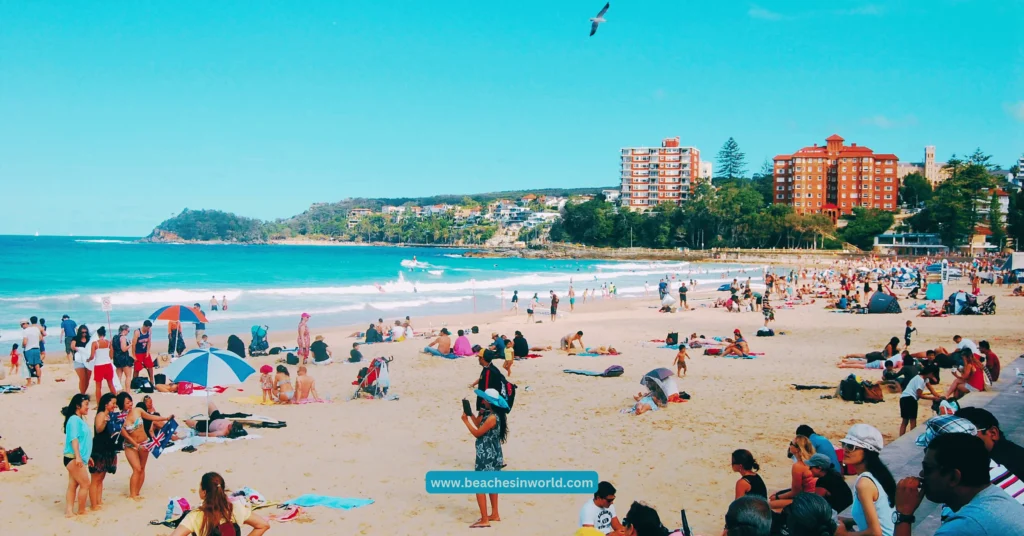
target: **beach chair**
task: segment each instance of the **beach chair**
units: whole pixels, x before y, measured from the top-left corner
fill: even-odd
[[[358,386],[352,398],[358,398],[364,394],[372,395],[373,398],[383,398],[387,396],[390,385],[390,374],[389,365],[393,358],[378,357],[373,359],[369,366],[360,371],[359,375],[354,383]]]

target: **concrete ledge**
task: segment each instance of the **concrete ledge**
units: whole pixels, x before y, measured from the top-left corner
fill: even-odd
[[[998,420],[1001,429],[1007,438],[1016,443],[1024,443],[1024,392],[1016,377],[1016,367],[1024,371],[1024,358],[1020,358],[1003,364],[1000,379],[986,391],[967,395],[959,401],[962,407],[976,407],[988,409]],[[886,464],[897,481],[906,476],[915,476],[919,474],[924,453],[924,449],[915,444],[917,437],[924,431],[923,422],[919,422],[918,427],[886,446],[881,453],[881,458]],[[914,529],[915,536],[934,534],[941,524],[939,505],[931,502],[926,499],[916,512],[917,522]],[[849,508],[842,515],[849,517]]]

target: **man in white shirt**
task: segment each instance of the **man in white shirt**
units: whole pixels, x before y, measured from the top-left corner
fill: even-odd
[[[982,355],[977,345],[972,340],[963,338],[959,335],[954,335],[953,340],[957,345],[957,349],[960,350],[967,348],[971,350],[975,355]]]
[[[41,332],[37,324],[24,319],[21,321],[22,335],[22,342],[23,354],[27,368],[30,372],[30,376],[26,381],[26,385],[31,384],[31,376],[33,372],[37,380],[37,384],[41,384],[41,367],[42,363],[40,351],[40,344]],[[34,316],[31,320],[35,320]]]
[[[613,504],[616,491],[613,485],[605,480],[599,483],[593,499],[584,504],[580,512],[580,527],[592,527],[604,534],[622,530],[622,525],[617,517]]]

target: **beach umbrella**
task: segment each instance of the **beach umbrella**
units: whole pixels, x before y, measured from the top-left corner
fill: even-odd
[[[660,368],[656,368],[644,375],[644,378],[651,377],[655,378],[659,380],[663,380],[674,375],[673,371],[667,368],[662,367]],[[645,382],[642,378],[641,383]]]
[[[207,399],[207,413],[209,409],[210,386],[224,386],[240,384],[247,378],[255,372],[254,368],[238,355],[228,351],[213,348],[191,350],[169,365],[164,372],[166,376],[176,382],[188,382],[206,387]],[[208,437],[210,421],[208,412],[207,427],[206,433]]]
[[[161,320],[185,322],[202,323],[209,322],[201,311],[197,311],[185,306],[179,305],[171,305],[160,308],[147,318],[151,321]]]
[[[667,403],[668,399],[667,390],[661,380],[655,377],[646,376],[641,380],[641,384],[648,388],[652,396],[656,397],[661,400],[662,403]]]

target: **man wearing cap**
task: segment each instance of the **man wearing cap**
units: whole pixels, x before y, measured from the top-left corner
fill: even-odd
[[[933,502],[947,505],[954,513],[944,519],[941,527],[935,532],[935,536],[1004,536],[1024,534],[1024,509],[1005,492],[989,482],[990,459],[983,440],[970,434],[952,433],[938,436],[927,446],[919,477],[908,477],[901,480],[897,487],[893,517],[895,525],[894,536],[911,536],[916,519],[914,514],[925,497]]]
[[[995,416],[985,409],[973,407],[965,407],[956,412],[956,416],[966,419],[975,425],[978,437],[982,439],[993,461],[1004,466],[1013,474],[1019,478],[1024,479],[1024,448],[1007,439],[999,427],[999,423]]]
[[[829,460],[832,466],[836,471],[840,471],[842,467],[837,455],[835,446],[826,438],[815,432],[809,425],[803,424],[796,429],[796,435],[806,437],[810,441],[816,452],[825,455]]]
[[[60,325],[61,340],[63,340],[67,359],[70,364],[73,360],[73,355],[74,353],[71,346],[71,342],[76,334],[77,327],[77,323],[70,319],[69,315],[66,314],[62,316],[62,321]]]
[[[41,332],[35,323],[23,318],[20,323],[22,330],[22,344],[23,354],[26,366],[29,372],[29,376],[26,380],[26,386],[31,384],[31,378],[34,374],[37,380],[37,384],[41,384],[41,367],[42,363],[39,344],[41,336]],[[31,320],[35,320],[34,316]]]
[[[812,475],[817,479],[815,493],[825,498],[836,513],[841,512],[853,503],[853,496],[850,488],[846,483],[843,477],[825,454],[816,453],[806,461]]]

